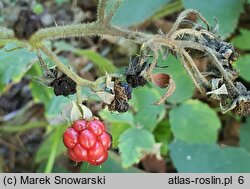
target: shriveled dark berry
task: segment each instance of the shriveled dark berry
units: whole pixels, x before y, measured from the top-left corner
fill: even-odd
[[[116,80],[115,82],[114,89],[115,97],[111,104],[109,106],[109,110],[112,111],[116,111],[120,113],[123,113],[128,111],[129,107],[129,105],[127,101],[132,98],[131,94],[132,90],[131,86],[127,83]]]
[[[37,31],[38,29],[42,27],[42,24],[38,15],[37,15],[33,12],[29,10],[22,10],[19,14],[18,20],[15,22],[13,27],[15,35],[18,39],[29,39],[31,35]]]
[[[127,68],[125,73],[126,79],[128,83],[129,84],[134,88],[140,86],[144,86],[147,82],[147,80],[143,77],[142,72],[148,69],[148,68],[150,64],[149,64],[146,59],[142,64],[141,61],[141,57],[137,56],[131,61],[130,62],[128,68]]]
[[[139,87],[137,86],[142,86],[146,85],[147,81],[143,76],[127,75],[126,78],[127,82],[134,88]]]
[[[64,74],[62,76],[54,80],[50,85],[51,86],[54,88],[54,92],[56,96],[63,95],[63,96],[67,96],[71,94],[75,94],[76,92],[76,83]]]
[[[119,112],[119,113],[123,113],[128,111],[129,107],[129,104],[125,101],[120,100],[116,100],[115,103],[115,110]]]
[[[129,83],[121,82],[120,86],[121,84],[121,87],[125,88],[124,89],[128,100],[130,100],[132,97],[132,89],[131,85],[127,84]]]

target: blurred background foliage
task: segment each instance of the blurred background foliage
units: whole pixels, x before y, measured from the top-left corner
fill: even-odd
[[[230,113],[221,114],[218,103],[197,92],[177,57],[170,56],[165,60],[158,60],[158,66],[169,66],[164,68],[157,68],[155,72],[162,72],[170,74],[176,83],[176,90],[164,105],[152,105],[165,91],[151,84],[134,90],[129,111],[123,114],[111,113],[104,109],[99,99],[92,96],[85,104],[105,122],[113,138],[113,147],[109,154],[108,160],[100,167],[95,167],[84,163],[76,165],[68,159],[65,153],[66,149],[62,142],[62,134],[69,124],[66,118],[71,106],[71,101],[75,99],[74,95],[67,97],[55,97],[53,90],[37,82],[37,76],[41,76],[42,72],[35,54],[12,43],[5,41],[0,41],[0,172],[7,172],[161,172],[250,172],[250,117],[237,117]],[[250,88],[250,0],[213,0],[209,1],[191,0],[123,0],[122,4],[112,21],[114,25],[147,32],[156,33],[159,29],[167,33],[181,11],[185,9],[195,9],[201,12],[214,27],[217,19],[219,26],[219,33],[222,38],[234,44],[241,57],[232,65],[240,72],[240,81]],[[116,72],[123,73],[131,55],[137,54],[140,47],[129,41],[107,37],[103,39],[96,36],[77,39],[60,40],[51,42],[47,41],[46,45],[52,49],[64,63],[69,65],[82,77],[92,81],[106,73]],[[97,0],[46,0],[42,1],[26,0],[0,0],[0,26],[12,28],[21,8],[27,6],[39,15],[45,27],[64,24],[89,22],[96,19]],[[84,88],[83,93],[87,97],[91,92]],[[110,6],[116,0],[109,0]],[[54,64],[46,60],[49,65]]]

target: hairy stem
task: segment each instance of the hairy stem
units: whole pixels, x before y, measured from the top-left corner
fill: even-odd
[[[97,11],[97,15],[98,19],[97,22],[101,23],[105,17],[105,9],[107,4],[107,0],[99,0]]]
[[[175,47],[174,42],[174,40],[166,36],[160,35],[147,34],[145,33],[134,31],[122,29],[112,26],[107,27],[107,26],[101,23],[95,22],[92,23],[63,26],[59,26],[55,27],[41,29],[34,34],[30,39],[29,42],[32,46],[36,46],[42,41],[48,39],[50,40],[64,38],[76,37],[95,36],[95,35],[102,36],[108,36],[120,38],[123,38],[134,41],[134,42],[142,44],[143,43],[148,43],[148,42],[166,46],[170,48],[174,48]]]
[[[181,51],[184,56],[191,66],[195,75],[195,77],[199,77],[198,78],[206,87],[207,88],[211,88],[211,85],[207,80],[200,72],[196,65],[193,61],[190,55],[183,49],[182,51]]]
[[[112,19],[114,15],[120,6],[122,2],[122,0],[117,0],[115,4],[114,5],[114,6],[110,11],[105,19],[105,23],[106,25],[110,25]]]
[[[77,104],[81,104],[82,103],[81,90],[81,85],[76,85],[76,89],[77,99]]]
[[[179,27],[181,24],[184,19],[185,21],[185,17],[186,19],[190,13],[194,14],[203,21],[206,25],[209,31],[210,29],[209,24],[205,18],[197,11],[192,9],[188,9],[188,10],[183,11],[179,16],[176,21],[175,23],[172,27],[168,34],[168,35],[172,35]]]
[[[205,92],[204,88],[200,86],[196,80],[191,70],[189,65],[188,64],[185,60],[185,57],[182,53],[181,56],[181,61],[186,71],[193,82],[197,88],[201,93],[204,93]]]

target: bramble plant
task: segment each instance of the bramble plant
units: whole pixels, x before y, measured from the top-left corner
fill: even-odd
[[[184,10],[179,16],[168,33],[164,33],[160,30],[155,34],[146,33],[118,27],[112,24],[111,21],[122,2],[121,0],[117,0],[112,6],[107,6],[108,0],[99,0],[97,11],[97,20],[90,23],[65,25],[43,28],[39,20],[32,11],[22,11],[19,16],[19,20],[15,24],[13,30],[5,28],[0,28],[0,44],[3,48],[7,43],[14,42],[19,46],[5,51],[14,51],[20,48],[26,48],[31,52],[35,52],[43,72],[43,76],[38,80],[45,85],[52,87],[56,96],[68,96],[76,93],[76,102],[73,102],[70,118],[70,123],[71,127],[66,130],[63,137],[64,143],[68,150],[70,159],[76,162],[88,162],[93,165],[100,165],[107,159],[108,155],[107,150],[111,145],[111,137],[106,131],[104,124],[97,117],[93,117],[91,111],[85,106],[90,96],[94,95],[100,98],[103,103],[103,108],[107,107],[110,112],[114,112],[123,113],[129,111],[129,102],[133,96],[133,89],[145,86],[147,83],[151,83],[161,88],[165,88],[166,92],[157,100],[154,103],[155,106],[162,104],[174,93],[177,87],[171,71],[156,73],[155,70],[161,67],[157,64],[161,61],[167,59],[170,54],[179,58],[186,72],[200,93],[206,95],[210,98],[219,102],[222,113],[226,113],[230,111],[239,116],[244,116],[250,114],[250,91],[240,82],[236,80],[239,74],[232,65],[238,56],[233,45],[222,40],[218,34],[218,23],[213,28],[207,21],[198,11],[190,9]],[[109,73],[92,81],[84,79],[75,73],[71,67],[64,64],[61,60],[47,45],[45,41],[77,37],[82,38],[87,36],[91,36],[112,37],[117,39],[123,38],[134,42],[141,45],[140,53],[132,58],[123,74],[117,73]],[[133,128],[139,137],[144,137],[148,139],[140,147],[147,151],[147,149],[152,149],[152,142],[154,139],[149,136],[147,132],[137,128]],[[124,165],[127,167],[139,161],[142,152],[135,152],[130,162],[129,158],[124,158]],[[130,136],[130,130],[118,139],[120,151],[124,151],[128,144],[124,144],[124,139]],[[207,59],[203,66],[198,67],[196,61],[201,58]],[[89,89],[91,95],[87,96],[82,94],[83,89]],[[178,109],[171,112],[172,117],[178,117]],[[48,60],[52,61],[55,66],[50,68],[48,65]],[[215,119],[215,129],[217,132],[219,126],[218,121]],[[188,103],[183,105],[188,109],[190,104]],[[180,136],[180,140],[184,138],[187,136]],[[134,139],[133,143],[141,139]],[[206,110],[207,106],[200,109]],[[198,102],[194,101],[198,105],[202,107]],[[211,113],[213,118],[214,113]]]

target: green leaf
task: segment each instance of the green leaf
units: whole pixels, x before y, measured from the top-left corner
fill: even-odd
[[[105,71],[109,73],[112,73],[116,71],[116,67],[113,65],[112,61],[102,56],[98,53],[92,50],[86,50],[76,49],[75,52],[75,54],[87,57],[90,60],[96,65],[103,74],[105,73]]]
[[[132,126],[134,126],[134,118],[132,114],[133,113],[128,112],[121,114],[112,113],[107,110],[102,110],[99,114],[101,118],[107,122],[110,122],[111,126],[111,130],[110,130],[112,137],[112,146],[113,148],[117,148],[118,144],[118,140],[121,134],[126,130]]]
[[[176,1],[171,1],[170,3],[165,5],[160,9],[152,16],[151,16],[150,20],[154,20],[159,19],[166,16],[170,15],[178,11],[181,11],[183,8],[182,0],[174,0]]]
[[[146,20],[151,16],[163,6],[169,2],[171,1],[169,0],[153,0],[155,1],[149,0],[143,0],[145,1],[137,0],[124,0],[114,16],[112,20],[112,24],[120,26],[126,27],[134,25],[141,23]],[[110,0],[109,3],[109,9],[111,6],[111,4],[114,5],[115,0]]]
[[[63,143],[62,137],[63,133],[64,132],[66,128],[66,124],[62,125],[53,125],[53,127],[56,127],[51,133],[43,142],[36,153],[35,158],[35,163],[39,163],[44,160],[48,159],[51,154],[52,151],[55,151],[55,156],[57,156],[61,154],[66,151],[66,149]],[[52,149],[53,142],[56,140],[58,140],[58,144],[56,148],[57,149]]]
[[[1,48],[0,53],[0,85],[5,85],[11,82],[18,82],[31,67],[37,60],[35,53],[30,52],[25,49],[19,49],[8,52]],[[16,45],[10,43],[5,46],[6,49],[11,49],[16,48]]]
[[[7,41],[6,40],[2,40],[1,38],[0,43],[0,50],[2,50],[7,43]],[[1,28],[0,27],[0,29],[1,29]]]
[[[233,64],[234,68],[238,70],[241,77],[247,81],[249,81],[250,83],[250,76],[249,72],[250,68],[250,54],[245,54],[247,55],[240,56],[238,60]]]
[[[51,99],[53,95],[53,92],[52,88],[47,87],[42,85],[35,81],[32,81],[30,84],[30,90],[31,90],[34,101],[38,103],[44,103],[46,107],[47,106]]]
[[[246,172],[250,172],[250,163],[249,165],[250,154],[244,149],[236,147],[223,147],[225,148],[220,147],[216,144],[188,144],[184,142],[180,141],[176,141],[170,145],[170,155],[173,161],[174,165],[180,173],[184,172],[191,173],[206,173],[204,172],[211,173],[233,173]]]
[[[161,153],[162,155],[166,155],[168,152],[168,147],[170,140],[171,142],[172,137],[171,128],[170,130],[170,125],[169,121],[165,120],[164,120],[158,124],[153,133],[155,137],[156,143],[160,143],[162,144],[161,149]]]
[[[121,134],[131,127],[132,126],[124,122],[113,122],[112,124],[111,122],[111,127],[112,143],[112,148],[117,148],[118,146],[118,141]]]
[[[136,113],[134,117],[135,121],[135,125],[139,125],[146,129],[150,131],[153,131],[157,124],[160,120],[159,118],[162,118],[165,113],[165,109],[163,105],[159,105],[157,106],[152,103],[156,102],[160,97],[160,95],[155,88],[152,88],[144,86],[146,87],[135,89],[133,91],[133,99],[130,104],[136,109]]]
[[[53,92],[54,93],[52,88],[45,86],[39,83],[33,78],[31,82],[30,83],[30,90],[31,90],[34,101],[38,103],[44,103],[46,107],[47,106],[53,96]],[[39,64],[34,64],[27,74],[28,75],[32,77],[36,77],[37,76],[42,75],[42,72],[39,66]]]
[[[98,53],[92,50],[84,50],[76,48],[73,46],[63,41],[60,41],[55,43],[55,48],[56,46],[57,51],[69,51],[79,56],[84,56],[86,57],[94,63],[99,69],[102,73],[103,74],[105,74],[105,71],[109,73],[113,73],[116,71],[116,67],[114,65],[112,61],[104,57]]]
[[[112,152],[109,152],[109,156],[108,158],[100,167],[96,166],[89,165],[88,163],[83,163],[81,166],[80,172],[83,173],[141,173],[144,172],[136,168],[132,167],[126,168],[122,167],[121,160],[121,158],[116,154]]]
[[[133,165],[134,163],[138,163],[143,156],[143,151],[148,151],[152,149],[155,142],[154,139],[153,134],[148,131],[143,129],[131,128],[125,131],[120,137],[118,146],[121,153],[122,159],[122,163],[124,167],[128,167]]]
[[[250,152],[250,117],[247,117],[247,119],[246,124],[245,122],[242,126],[241,124],[240,131],[240,145],[243,149],[244,148]]]
[[[112,113],[105,109],[106,110],[103,110],[99,113],[102,119],[108,122],[114,123],[118,123],[123,122],[128,124],[132,126],[134,125],[134,118],[132,113],[130,112],[123,113],[121,114],[116,113]]]
[[[62,111],[65,106],[69,103],[71,103],[71,100],[70,99],[63,96],[53,96],[51,100],[50,100],[48,104],[44,104],[47,106],[45,106],[46,110],[46,116],[49,117],[53,117],[61,114]]]
[[[218,117],[216,114],[216,112],[207,105],[197,100],[190,100],[176,107],[171,110],[169,115],[170,119],[171,128],[174,135],[177,140],[182,140],[189,143],[214,143],[217,141],[218,131],[221,125]]]
[[[241,28],[240,30],[240,34],[241,35],[237,36],[230,41],[235,45],[233,46],[235,46],[240,49],[245,50],[250,50],[250,30],[244,29],[245,28]]]
[[[235,29],[237,25],[238,21],[240,15],[243,11],[244,0],[214,0],[207,1],[193,0],[183,0],[183,2],[185,9],[195,9],[202,13],[202,14],[208,21],[211,25],[215,25],[215,22],[214,17],[218,20],[219,28],[219,34],[224,38],[229,37],[230,35]]]
[[[158,69],[158,72],[165,73],[169,74],[172,78],[176,84],[176,89],[174,93],[167,99],[167,102],[176,103],[178,103],[188,99],[192,97],[195,87],[193,83],[187,74],[185,70],[179,60],[177,60],[174,56],[170,55],[163,63],[161,63],[158,61],[160,66],[169,66],[166,68],[162,69]],[[160,89],[162,94],[166,92],[166,89]]]
[[[52,143],[50,147],[51,150],[50,150],[47,163],[46,164],[45,171],[43,172],[48,173],[50,173],[52,170],[53,169],[55,160],[58,154],[58,148],[60,147],[60,143],[62,143],[62,140],[59,140],[62,138],[63,134],[63,132],[66,130],[62,127],[57,127],[55,130],[55,132]]]
[[[65,42],[67,41],[61,40],[59,41],[57,41],[53,44],[56,49],[57,52],[68,51],[70,52],[74,52],[76,49],[74,46],[69,43]]]

